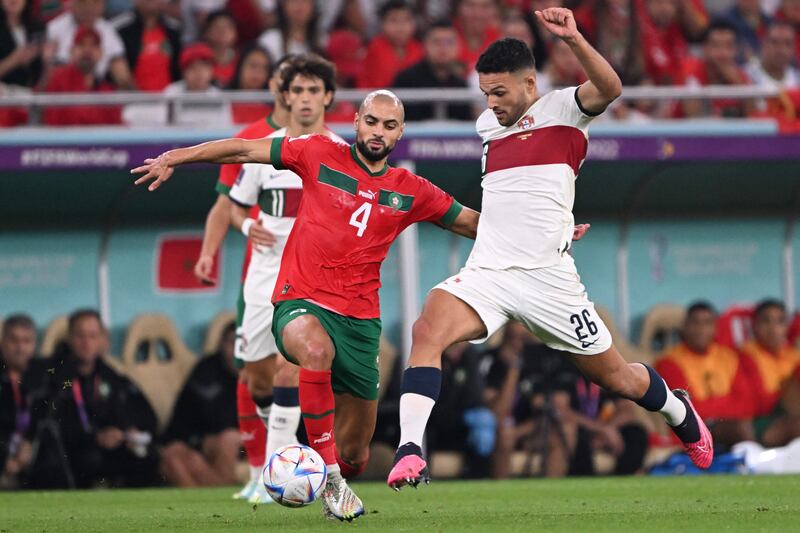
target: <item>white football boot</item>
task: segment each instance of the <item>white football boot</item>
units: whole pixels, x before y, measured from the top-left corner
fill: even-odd
[[[322,503],[323,515],[330,520],[337,519],[341,521],[351,521],[364,514],[364,507],[362,502],[349,486],[346,481],[338,471],[329,471],[325,487],[322,493]]]

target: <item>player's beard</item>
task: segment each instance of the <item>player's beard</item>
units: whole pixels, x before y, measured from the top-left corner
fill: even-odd
[[[364,140],[357,140],[356,144],[359,151],[366,159],[373,162],[377,162],[382,160],[388,156],[395,147],[384,144],[384,145],[380,150],[376,151],[372,150]]]

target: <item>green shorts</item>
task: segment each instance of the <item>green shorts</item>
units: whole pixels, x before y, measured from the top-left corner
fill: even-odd
[[[332,388],[335,393],[349,393],[357,397],[368,400],[377,400],[379,390],[379,374],[378,359],[380,338],[382,325],[380,319],[358,319],[344,316],[323,308],[306,300],[290,300],[276,303],[273,318],[272,327],[278,349],[291,363],[298,364],[294,358],[287,354],[282,341],[281,331],[292,320],[305,314],[311,314],[317,318],[333,342],[335,351],[332,367]]]

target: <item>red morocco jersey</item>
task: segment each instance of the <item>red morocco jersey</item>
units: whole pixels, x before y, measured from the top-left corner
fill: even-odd
[[[250,124],[238,132],[235,137],[243,139],[256,139],[263,138],[268,136],[280,128],[272,119],[271,115]],[[218,180],[215,188],[218,193],[228,196],[231,189],[242,169],[242,164],[222,164],[220,170]],[[241,279],[245,279],[252,252],[250,241],[248,238],[246,246]],[[248,217],[258,219],[259,213],[259,209],[258,205],[254,205],[248,212]]]
[[[270,158],[274,167],[292,170],[303,179],[303,195],[294,226],[287,241],[272,301],[306,299],[342,315],[362,319],[380,318],[378,290],[380,286],[380,267],[393,241],[406,227],[416,222],[427,221],[450,227],[462,208],[452,197],[425,179],[403,169],[386,166],[380,171],[373,173],[358,159],[355,146],[338,143],[325,136],[312,135],[295,138],[273,139]]]

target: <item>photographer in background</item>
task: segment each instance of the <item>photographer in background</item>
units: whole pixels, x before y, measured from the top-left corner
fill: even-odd
[[[11,315],[5,320],[0,341],[0,488],[10,488],[20,485],[20,476],[29,465],[32,451],[30,425],[30,398],[23,377],[35,352],[36,346],[36,329],[33,320],[26,314]]]
[[[155,415],[145,398],[132,382],[120,375],[102,360],[109,343],[106,329],[96,311],[85,309],[74,312],[69,318],[67,350],[49,360],[39,360],[31,372],[40,382],[35,390],[34,417],[40,439],[39,453],[32,475],[32,485],[41,488],[88,488],[96,486],[145,486],[153,483],[156,477],[158,457],[151,442],[157,424]],[[53,474],[63,472],[63,478]]]

